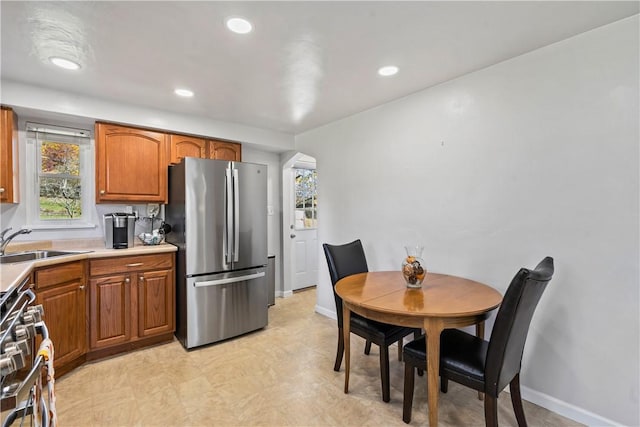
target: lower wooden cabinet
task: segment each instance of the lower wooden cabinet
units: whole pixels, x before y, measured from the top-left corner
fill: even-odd
[[[44,320],[55,348],[54,366],[56,371],[56,375],[61,375],[84,362],[84,357],[87,347],[87,311],[86,264],[84,260],[35,269],[36,297],[36,302],[43,305],[44,313]]]
[[[87,361],[130,350],[139,347],[172,340],[175,329],[175,253],[161,253],[147,255],[114,257],[76,261],[36,268],[33,274],[37,304],[42,304],[44,311],[44,319],[55,348],[54,364],[57,376],[61,376]]]
[[[174,269],[170,270],[158,270],[142,272],[138,274],[137,282],[138,290],[138,317],[137,322],[138,328],[137,332],[139,337],[146,337],[166,333],[173,333],[175,329],[175,301],[174,294],[175,290],[174,277]]]
[[[93,349],[125,343],[131,341],[131,280],[129,275],[111,275],[103,277],[90,279],[90,348]]]
[[[108,258],[90,260],[90,302],[89,306],[90,322],[89,345],[91,350],[98,350],[126,344],[157,336],[170,337],[175,329],[175,318],[174,253]]]

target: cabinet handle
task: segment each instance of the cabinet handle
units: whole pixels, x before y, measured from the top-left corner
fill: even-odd
[[[80,285],[79,288],[80,290],[84,290],[85,289],[85,285]]]
[[[144,281],[144,276],[139,276],[139,281],[142,282]]]
[[[134,267],[141,266],[144,264],[140,262],[139,263],[135,263],[127,264],[126,267]]]
[[[125,277],[125,283],[129,283],[130,281],[131,280],[127,277],[126,279]]]
[[[105,194],[105,190],[100,190],[100,194],[103,195]]]
[[[4,193],[5,192],[5,188],[0,187],[0,193]]]

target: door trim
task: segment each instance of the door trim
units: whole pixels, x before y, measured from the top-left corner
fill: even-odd
[[[311,169],[315,169],[316,164],[314,159],[303,153],[295,152],[287,159],[282,162],[282,200],[283,205],[282,216],[283,265],[283,287],[282,291],[278,292],[279,296],[286,297],[293,295],[295,272],[295,265],[293,259],[295,255],[292,246],[292,241],[290,235],[294,229],[292,227],[294,223],[293,213],[294,211],[293,177],[293,167],[303,167]],[[307,159],[313,159],[312,162]]]

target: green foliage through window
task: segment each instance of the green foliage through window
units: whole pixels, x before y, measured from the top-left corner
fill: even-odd
[[[316,170],[304,169],[295,169],[295,229],[313,228],[317,228],[317,194],[316,190],[317,182],[317,177]]]
[[[74,143],[47,141],[41,141],[40,148],[39,195],[39,214],[41,220],[54,220],[78,218],[82,216],[82,205],[81,201],[82,191],[80,176],[80,146]]]

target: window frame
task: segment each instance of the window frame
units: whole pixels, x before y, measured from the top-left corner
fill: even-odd
[[[294,221],[294,229],[299,231],[306,230],[313,230],[318,228],[317,223],[317,170],[315,169],[294,166],[292,169],[293,171],[293,199]],[[298,191],[296,178],[299,170],[304,170],[308,171],[314,175],[313,186],[313,193],[311,199],[311,205],[300,208],[297,207],[297,201]],[[308,210],[312,211],[312,222],[316,225],[309,227],[304,226],[299,228],[298,224],[298,220],[296,213],[300,210],[303,214],[303,219],[302,217],[303,224],[306,224],[304,213]]]
[[[78,128],[28,122],[26,122],[26,159],[27,171],[26,178],[27,190],[25,194],[27,203],[27,217],[28,227],[34,229],[72,229],[95,228],[94,197],[95,178],[92,179],[94,168],[94,157],[95,152],[93,134],[90,130]],[[81,204],[82,214],[79,218],[57,219],[40,219],[40,177],[47,174],[42,172],[42,142],[74,144],[79,145],[79,158],[80,166],[79,175],[81,190]],[[50,174],[54,177],[60,174]]]

